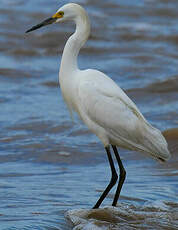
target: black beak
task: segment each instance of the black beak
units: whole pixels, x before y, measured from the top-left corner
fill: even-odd
[[[56,22],[56,18],[50,17],[52,18],[49,18],[38,24],[34,26],[30,29],[25,32],[26,33],[33,31],[42,27],[53,23]]]

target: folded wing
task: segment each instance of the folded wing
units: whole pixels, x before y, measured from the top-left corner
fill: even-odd
[[[138,150],[143,152],[147,152],[156,158],[165,159],[169,158],[169,152],[167,148],[167,144],[164,138],[159,130],[151,126],[146,120],[135,105],[124,92],[117,84],[101,72],[91,70],[91,78],[83,78],[80,83],[78,93],[80,104],[80,109],[82,109],[82,113],[89,117],[92,121],[101,127],[105,129],[111,141],[118,145],[126,148]]]

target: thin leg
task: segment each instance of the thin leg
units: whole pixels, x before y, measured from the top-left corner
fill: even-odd
[[[112,206],[116,206],[117,204],[117,202],[119,198],[120,192],[122,188],[126,175],[126,172],[123,165],[118,152],[116,146],[114,146],[112,145],[113,150],[116,157],[116,159],[118,163],[120,170],[120,174],[119,181],[115,195],[112,205]]]
[[[116,182],[118,178],[118,176],[115,169],[113,160],[111,155],[109,146],[105,148],[105,149],[107,153],[108,159],[109,161],[112,174],[112,176],[109,184],[106,188],[97,202],[93,208],[94,209],[99,208],[100,205],[111,189],[116,183]]]

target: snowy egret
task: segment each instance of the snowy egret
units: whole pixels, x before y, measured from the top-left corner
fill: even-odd
[[[60,85],[63,97],[71,113],[73,111],[77,112],[82,121],[86,124],[91,131],[96,134],[103,144],[107,154],[112,174],[110,182],[93,208],[98,208],[111,189],[116,183],[118,177],[110,151],[110,145],[112,146],[120,171],[120,175],[118,184],[112,205],[116,206],[120,193],[123,184],[125,179],[126,173],[119,155],[116,146],[122,147],[131,150],[135,150],[143,152],[160,161],[165,161],[169,159],[170,155],[166,141],[159,130],[150,125],[135,105],[119,86],[110,78],[100,71],[92,69],[82,70],[78,69],[77,61],[78,53],[89,37],[90,31],[90,22],[87,13],[79,4],[69,3],[60,8],[52,17],[26,31],[29,32],[49,24],[70,20],[74,21],[76,25],[75,33],[68,39],[63,52],[59,74]]]

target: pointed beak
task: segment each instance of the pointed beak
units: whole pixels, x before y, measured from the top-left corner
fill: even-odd
[[[38,24],[34,26],[30,29],[25,32],[26,33],[36,30],[42,27],[53,23],[56,22],[57,18],[53,17],[51,17]]]

